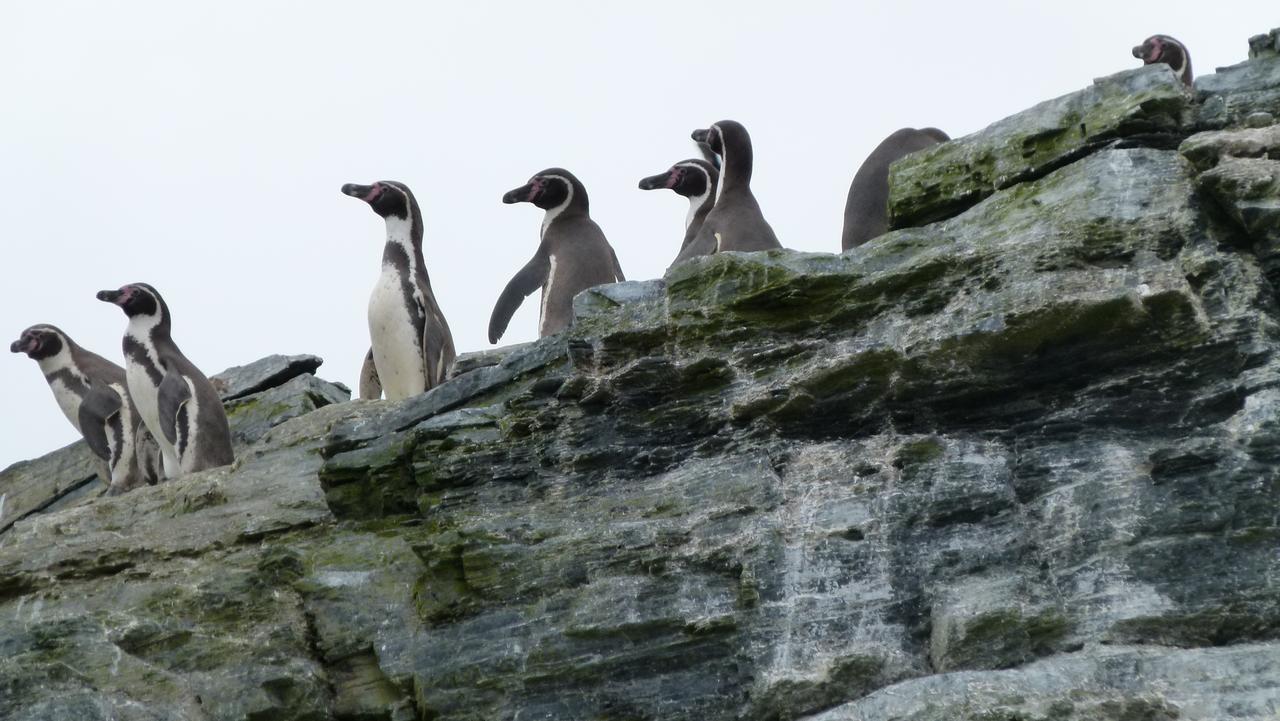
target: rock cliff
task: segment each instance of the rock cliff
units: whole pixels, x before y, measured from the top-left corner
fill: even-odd
[[[1183,87],[1165,65],[1123,72],[896,164],[890,202],[895,232],[843,255],[778,252],[701,257],[656,280],[599,287],[577,297],[572,330],[531,344],[461,357],[449,383],[401,403],[346,402],[344,390],[315,378],[316,360],[274,358],[224,376],[223,389],[239,445],[237,464],[113,498],[95,496],[91,460],[75,447],[0,472],[0,718],[61,720],[494,719],[847,721],[860,720],[1276,719],[1280,708],[1280,175],[1280,44],[1276,32],[1253,39],[1251,59]]]

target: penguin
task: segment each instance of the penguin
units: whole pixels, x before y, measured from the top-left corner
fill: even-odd
[[[146,451],[139,453],[140,435],[148,434],[126,389],[126,375],[123,368],[78,345],[59,328],[45,323],[26,328],[10,347],[12,353],[23,353],[37,362],[62,412],[85,440],[91,450],[107,467],[108,495],[118,495],[144,484],[155,484],[160,478],[153,463],[148,463]]]
[[[744,126],[733,120],[722,120],[708,128],[692,131],[694,142],[705,143],[722,159],[714,204],[695,237],[682,251],[676,260],[677,264],[697,255],[705,255],[723,251],[757,251],[782,247],[768,222],[764,218],[750,187],[753,159],[750,137]]]
[[[394,181],[378,181],[371,185],[345,184],[341,190],[344,194],[364,201],[385,221],[386,236],[379,278],[370,296],[367,313],[371,342],[360,376],[361,398],[377,398],[385,392],[387,400],[400,400],[420,394],[444,381],[456,355],[450,328],[433,294],[422,251],[423,217],[415,197],[405,184]]]
[[[721,166],[721,158],[711,148],[709,144],[705,142],[695,142],[704,160],[714,166],[718,173]]]
[[[888,228],[888,176],[891,163],[917,151],[951,139],[946,133],[936,128],[901,128],[885,138],[864,161],[854,176],[847,196],[841,245],[843,251],[858,246],[885,233]]]
[[[1193,87],[1193,75],[1191,62],[1188,50],[1181,42],[1169,36],[1159,34],[1148,37],[1141,45],[1133,47],[1132,52],[1133,57],[1141,59],[1145,65],[1157,63],[1164,63],[1170,66],[1186,86]]]
[[[643,190],[670,189],[679,195],[689,199],[690,206],[686,221],[686,229],[681,248],[681,252],[693,241],[714,204],[719,173],[717,168],[711,161],[698,159],[689,159],[678,162],[665,172],[644,178],[639,181],[639,188]]]
[[[545,337],[567,328],[572,320],[572,298],[586,288],[625,280],[614,250],[597,224],[590,218],[587,192],[581,182],[568,171],[560,168],[550,168],[537,173],[524,185],[505,194],[502,199],[505,204],[528,202],[546,211],[540,232],[540,244],[532,259],[510,280],[497,301],[491,316],[488,332],[490,342],[496,344],[505,331],[512,316],[526,297],[538,288],[542,288],[539,335]]]
[[[155,288],[143,283],[133,283],[117,289],[97,292],[97,299],[119,306],[130,319],[122,342],[127,388],[143,421],[160,447],[165,476],[170,478],[232,463],[234,459],[228,422],[219,396],[205,375],[184,356],[171,337],[171,316],[168,306]]]

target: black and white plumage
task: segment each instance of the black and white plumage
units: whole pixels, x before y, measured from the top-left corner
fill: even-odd
[[[885,233],[888,228],[889,169],[893,163],[909,154],[951,139],[946,133],[936,128],[902,128],[891,134],[880,143],[864,161],[854,176],[847,198],[841,244],[843,251],[858,246]]]
[[[360,379],[361,398],[377,398],[384,392],[388,400],[398,400],[417,395],[443,382],[456,356],[451,331],[433,294],[422,251],[423,219],[418,203],[407,186],[396,181],[380,181],[370,185],[347,184],[342,187],[343,194],[365,201],[385,221],[386,236],[379,278],[370,296],[368,313],[371,347],[366,356]]]
[[[765,219],[750,187],[753,165],[753,152],[750,136],[742,124],[732,120],[722,120],[708,128],[692,131],[694,142],[705,143],[722,159],[715,202],[694,239],[682,251],[675,262],[680,263],[692,257],[724,251],[759,251],[781,247],[771,226]]]
[[[1186,86],[1191,87],[1193,83],[1193,72],[1189,52],[1184,44],[1170,36],[1157,34],[1149,37],[1140,45],[1132,48],[1132,55],[1143,61],[1144,65],[1159,63],[1164,63],[1169,65]]]
[[[534,256],[509,282],[498,299],[491,316],[488,331],[490,343],[497,343],[505,331],[512,316],[527,296],[540,287],[542,291],[539,330],[540,338],[556,333],[568,327],[572,319],[572,298],[580,292],[593,286],[626,280],[613,249],[596,223],[590,218],[587,192],[581,181],[562,168],[550,168],[533,176],[528,183],[505,194],[502,201],[508,204],[528,202],[546,211],[540,233],[540,243]]]
[[[204,374],[184,356],[171,337],[171,316],[166,303],[152,286],[135,282],[116,290],[99,291],[97,299],[118,305],[130,319],[122,342],[127,387],[142,419],[159,446],[166,478],[230,464],[234,461],[229,426],[220,398]]]
[[[644,190],[669,189],[689,200],[689,210],[686,219],[686,228],[680,249],[681,253],[693,241],[714,204],[719,173],[717,168],[711,161],[700,159],[688,159],[679,162],[663,173],[644,178],[639,181],[639,187]],[[715,158],[715,154],[710,154],[710,158]]]
[[[57,327],[45,323],[28,327],[10,347],[11,352],[25,354],[37,362],[60,408],[97,457],[106,463],[110,494],[119,494],[144,484],[157,482],[160,478],[146,452],[150,446],[140,442],[147,432],[126,389],[126,375],[123,368],[81,347]]]

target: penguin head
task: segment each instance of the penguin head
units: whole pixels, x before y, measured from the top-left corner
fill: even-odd
[[[732,163],[738,168],[737,172],[750,169],[752,153],[750,137],[745,127],[741,123],[731,120],[722,120],[712,124],[709,128],[692,131],[691,137],[696,143],[706,144],[713,153],[722,159],[722,166],[727,166]],[[748,171],[745,175],[750,176]]]
[[[1140,45],[1132,49],[1133,56],[1143,61],[1144,65],[1159,63],[1164,63],[1168,65],[1179,75],[1184,74],[1189,64],[1189,53],[1181,42],[1170,36],[1157,34],[1149,37]]]
[[[342,186],[341,193],[364,201],[369,204],[375,213],[384,218],[394,217],[406,219],[420,214],[414,212],[417,208],[416,200],[407,186],[402,182],[384,180],[368,185],[349,183]]]
[[[45,324],[40,324],[29,327],[22,332],[19,338],[11,344],[10,349],[12,353],[23,353],[33,360],[40,360],[53,357],[69,346],[69,341],[61,330],[53,326]]]
[[[143,283],[133,283],[124,286],[117,290],[103,290],[98,292],[96,296],[98,300],[111,303],[120,307],[129,318],[167,315],[164,301],[156,290],[150,285]]]
[[[708,128],[694,130],[691,134],[692,139],[701,146],[704,145],[714,154],[722,157],[724,153],[724,149],[722,133],[718,123],[712,125]]]
[[[691,138],[698,143],[705,143],[714,154],[724,157],[726,147],[732,148],[743,143],[750,144],[749,136],[744,125],[734,120],[722,120],[712,124],[709,128],[692,131]]]
[[[534,175],[525,185],[507,192],[502,199],[505,204],[528,202],[544,210],[549,210],[566,205],[571,202],[585,208],[586,204],[586,190],[574,175],[561,168],[549,168]]]
[[[679,162],[663,173],[644,178],[639,181],[639,188],[643,190],[670,189],[684,197],[699,197],[715,186],[717,171],[711,163],[703,160],[690,159]]]

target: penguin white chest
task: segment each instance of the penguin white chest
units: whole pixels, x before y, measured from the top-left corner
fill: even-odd
[[[160,446],[167,449],[172,450],[160,428],[158,408],[158,388],[151,380],[144,367],[135,362],[126,362],[126,380],[129,394],[135,405],[143,422],[151,432]]]
[[[387,400],[400,400],[426,391],[426,369],[418,334],[415,314],[411,312],[402,288],[400,274],[392,267],[387,266],[383,271],[371,294],[368,309],[368,319],[374,363]]]
[[[549,271],[543,286],[540,308],[539,333],[540,337],[550,335],[550,323],[549,306],[552,296],[552,292],[557,270],[557,259],[554,253],[549,253]]]
[[[54,378],[49,384],[59,407],[67,418],[77,430],[80,430],[79,411],[82,399],[67,386],[61,378]]]
[[[127,359],[125,368],[128,390],[143,423],[150,432],[161,452],[165,478],[172,478],[179,475],[180,465],[176,450],[164,434],[160,423],[158,404],[158,384],[154,384],[148,375],[145,367],[134,361]]]

